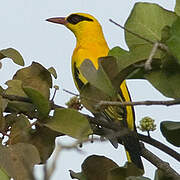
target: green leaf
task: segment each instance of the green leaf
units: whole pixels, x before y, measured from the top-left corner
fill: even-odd
[[[99,111],[96,107],[97,104],[101,101],[105,100],[109,101],[111,100],[109,96],[100,90],[88,83],[85,85],[84,85],[80,92],[81,103],[82,103],[84,107],[86,107],[89,111],[93,113],[97,113]]]
[[[125,79],[127,74],[123,73],[122,73],[120,77],[119,75],[119,71],[118,67],[119,63],[118,65],[116,58],[112,56],[109,56],[105,57],[99,58],[100,66],[106,74],[108,78],[111,82],[112,86],[113,84],[114,92],[118,92],[119,90],[120,85],[124,79]],[[114,93],[113,95],[115,95]],[[102,89],[101,90],[102,92]]]
[[[49,114],[51,108],[50,105],[49,100],[40,93],[42,92],[37,91],[37,90],[30,87],[24,87],[23,89],[24,91],[31,100],[32,102],[35,106],[36,107],[42,121],[43,122],[44,122],[44,118],[47,118]]]
[[[0,59],[7,58],[9,58],[13,60],[13,62],[19,65],[24,66],[24,61],[20,53],[16,50],[12,48],[7,48],[9,49],[4,49],[0,51]]]
[[[48,71],[53,75],[55,79],[57,79],[57,75],[56,71],[54,67],[50,67],[49,69],[48,67]]]
[[[169,143],[173,144],[175,146],[180,147],[180,139],[178,138],[180,133],[180,122],[167,121],[163,121],[162,123],[161,121],[160,128],[163,135]]]
[[[21,69],[17,71],[13,78],[13,79],[17,80],[21,80],[22,82],[22,86],[27,86],[37,90],[38,91],[42,93],[42,95],[48,99],[49,99],[50,93],[50,89],[52,86],[52,80],[51,75],[48,70],[38,63],[37,62],[33,62],[31,66],[24,68]]]
[[[114,96],[115,95],[115,91],[114,87],[113,87],[111,82],[106,73],[103,69],[100,63],[100,59],[99,62],[99,66],[98,70],[94,67],[93,62],[87,59],[85,60],[84,60],[80,67],[80,70],[85,78],[86,78],[88,82],[103,92],[110,96]]]
[[[173,56],[174,55],[178,60],[179,65],[180,63],[180,17],[178,17],[176,21],[173,23],[171,28],[170,29],[170,36],[168,40],[167,39],[166,43],[169,49]]]
[[[180,15],[180,1],[178,0],[176,0],[175,11],[175,12],[179,17]]]
[[[14,145],[9,145],[8,147],[2,146],[0,146],[0,155],[1,153],[0,160],[1,168],[2,168],[7,172],[9,176],[15,179],[23,179],[30,180],[32,179],[30,175],[32,175],[32,172],[34,165],[39,163],[40,161],[39,154],[37,150],[33,145],[23,143],[19,143]]]
[[[170,38],[170,31],[171,27],[170,26],[166,26],[162,29],[161,36],[161,42],[164,43]]]
[[[136,3],[128,19],[125,24],[125,28],[135,33],[140,35],[144,38],[145,38],[154,42],[162,40],[161,39],[161,32],[164,27],[168,25],[171,26],[171,24],[175,21],[177,17],[175,13],[164,9],[163,8],[156,4],[146,3]],[[125,36],[126,42],[130,50],[132,50],[136,48],[137,47],[142,47],[146,45],[152,47],[152,45],[148,42],[126,31],[125,32]]]
[[[77,139],[87,138],[89,134],[92,134],[92,131],[88,121],[87,118],[77,111],[73,109],[62,109],[56,108],[58,109],[55,109],[53,117],[45,124],[45,126],[55,131],[63,133]]]
[[[119,167],[118,166],[115,162],[110,159],[105,157],[105,156],[92,155],[85,159],[82,165],[82,172],[84,173],[88,180],[103,180],[107,179],[108,173],[111,169],[115,168]]]
[[[150,72],[147,74],[145,74],[145,78],[156,88],[164,95],[167,97],[175,98],[179,98],[180,96],[180,71],[176,71],[172,73],[169,72],[164,70],[158,70]]]
[[[144,69],[144,64],[146,60],[149,56],[152,49],[152,47],[146,45],[142,47],[137,47],[135,48],[131,51],[126,51],[123,49],[119,47],[116,47],[110,50],[108,55],[115,57],[117,59],[117,63],[118,73],[112,82],[113,82],[114,86],[118,87],[120,82],[121,84],[122,80],[129,78],[133,78],[144,79],[144,75],[146,72]],[[152,67],[153,65],[153,69],[159,67],[161,63],[160,58],[160,53],[158,50],[154,57]]]
[[[32,144],[38,149],[41,161],[41,163],[46,163],[46,162],[53,152],[55,148],[55,138],[64,134],[59,133],[48,128],[43,126],[42,127],[36,126],[36,129],[31,131],[31,138],[28,142]]]
[[[155,173],[155,175],[154,180],[173,180],[174,178],[168,176],[168,174],[159,169],[157,169]]]
[[[10,180],[10,178],[7,173],[4,169],[0,168],[0,179],[3,180]]]

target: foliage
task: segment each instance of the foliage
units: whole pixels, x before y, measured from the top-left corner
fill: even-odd
[[[80,108],[63,108],[55,104],[50,98],[50,91],[53,86],[53,81],[52,76],[57,79],[57,73],[53,67],[47,69],[36,61],[29,66],[21,69],[16,72],[12,79],[6,82],[7,89],[0,88],[0,131],[2,135],[0,150],[1,154],[0,163],[0,179],[10,179],[10,177],[17,179],[33,179],[32,169],[35,164],[45,163],[52,153],[55,146],[55,139],[57,136],[68,135],[78,140],[78,142],[87,140],[88,136],[103,128],[98,125],[90,124],[87,116],[79,112]],[[180,97],[180,47],[179,43],[180,27],[180,5],[178,0],[175,8],[175,12],[168,11],[155,4],[147,3],[136,3],[128,19],[125,24],[125,38],[129,51],[116,47],[110,50],[108,56],[99,58],[99,68],[97,71],[89,60],[85,60],[79,68],[89,83],[85,85],[80,93],[81,103],[94,114],[100,111],[105,107],[97,108],[97,104],[102,100],[111,101],[115,101],[119,86],[125,79],[146,79],[165,96],[176,99]],[[82,165],[82,172],[78,173],[70,171],[71,177],[82,180],[96,180],[100,179],[107,180],[125,179],[130,176],[134,180],[149,179],[142,176],[143,172],[138,169],[131,163],[125,164],[125,167],[120,167],[111,160],[105,157],[93,155],[87,158]],[[166,139],[175,146],[179,146],[180,142],[177,138],[180,130],[179,122],[165,121],[161,123],[161,132]],[[18,51],[11,48],[0,50],[0,59],[9,58],[15,63],[24,67],[24,60]],[[163,44],[164,46],[159,46],[153,55],[151,71],[146,69],[145,65],[151,54],[153,47],[156,42]],[[154,178],[158,180],[167,178],[167,173],[158,170]],[[82,107],[81,106],[78,100],[78,107]],[[75,107],[71,103],[69,107]]]

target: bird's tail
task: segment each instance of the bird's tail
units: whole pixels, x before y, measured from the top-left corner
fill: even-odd
[[[143,169],[144,169],[143,164],[141,158],[141,149],[138,137],[134,134],[136,133],[129,133],[127,136],[123,137],[122,144],[123,142],[126,152],[128,161],[131,162],[133,162],[138,168]],[[132,131],[136,132],[135,119],[135,115],[133,106],[128,106],[124,107],[124,116],[122,121],[123,125]],[[126,83],[124,80],[120,86],[119,100],[121,101],[130,102],[131,100],[130,94],[126,85]]]
[[[125,148],[128,162],[132,162],[133,163],[139,168],[143,170],[144,170],[144,168],[141,158],[141,149],[140,144],[138,139],[135,135],[134,133],[133,133],[128,135],[123,137],[123,138],[122,142]]]
[[[118,142],[124,145],[126,152],[128,161],[133,163],[139,168],[144,170],[143,165],[141,158],[141,149],[140,144],[138,138],[135,133],[132,132],[134,131],[136,132],[135,119],[134,110],[132,106],[118,107],[119,106],[108,106],[106,110],[105,108],[105,114],[107,119],[109,119],[109,121],[114,121],[118,122],[124,127],[128,128],[132,133],[130,133],[122,138],[117,140],[119,141]],[[121,102],[130,102],[131,100],[129,92],[125,82],[124,80],[120,86],[120,89],[117,95],[117,100]],[[114,144],[114,139],[110,139],[110,141],[115,148],[117,148],[117,144],[115,142]]]

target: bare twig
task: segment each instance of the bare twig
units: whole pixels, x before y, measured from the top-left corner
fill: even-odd
[[[159,44],[160,43],[156,42],[153,47],[148,59],[146,60],[148,61],[146,61],[144,66],[146,71],[152,70],[152,66],[151,66],[153,58],[155,54],[158,49]]]
[[[159,43],[158,46],[161,50],[166,51],[168,53],[170,53],[168,48],[165,44],[161,43]]]
[[[151,100],[144,101],[140,101],[130,102],[132,101],[127,102],[111,101],[101,101],[96,105],[98,109],[99,108],[102,106],[110,106],[108,105],[113,106],[130,106],[145,105],[149,106],[150,105],[163,105],[167,106],[176,105],[180,104],[180,99],[174,99],[176,100],[162,101],[149,101]]]
[[[170,177],[171,177],[175,180],[180,180],[180,176],[175,170],[170,167],[169,163],[163,161],[157,156],[148,150],[144,147],[142,147],[141,150],[142,156],[154,165],[164,172]]]
[[[51,100],[52,102],[54,100],[57,90],[56,88],[54,91],[54,92],[53,96]]]
[[[66,92],[69,94],[79,97],[79,94],[77,94],[65,89],[62,90]]]
[[[51,166],[47,168],[47,164],[46,167],[46,179],[43,180],[49,180],[56,168],[57,161],[60,154],[61,151],[62,153],[62,150],[70,150],[74,149],[78,151],[76,152],[83,153],[83,151],[77,147],[79,146],[77,145],[84,143],[91,142],[91,139],[87,139],[89,138],[82,140],[83,141],[79,140],[77,141],[71,145],[63,145],[59,143],[57,144],[54,154],[54,160],[53,160],[51,165],[49,165]],[[92,140],[99,141],[99,139],[97,138],[95,138]]]

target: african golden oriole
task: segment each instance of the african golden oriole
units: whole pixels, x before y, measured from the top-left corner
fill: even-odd
[[[90,59],[97,70],[98,68],[98,57],[108,56],[109,49],[103,34],[101,26],[97,20],[92,16],[88,14],[82,13],[74,13],[66,17],[59,17],[51,18],[47,19],[47,21],[64,25],[73,32],[76,38],[76,47],[74,50],[72,57],[72,72],[75,84],[79,91],[87,81],[83,76],[80,70],[80,66],[85,59]],[[139,141],[129,137],[127,141],[122,142],[124,145],[126,150],[127,156],[128,161],[134,163],[139,168],[143,169],[143,166],[140,155],[140,150]],[[136,130],[135,124],[134,109],[130,106],[126,106],[123,110],[123,114],[118,115],[121,117],[117,120],[122,120],[123,124],[131,130]],[[125,82],[124,80],[120,86],[118,97],[119,96],[121,101],[131,101],[129,93]],[[108,110],[105,112],[108,116],[113,118],[112,112],[108,114]]]

